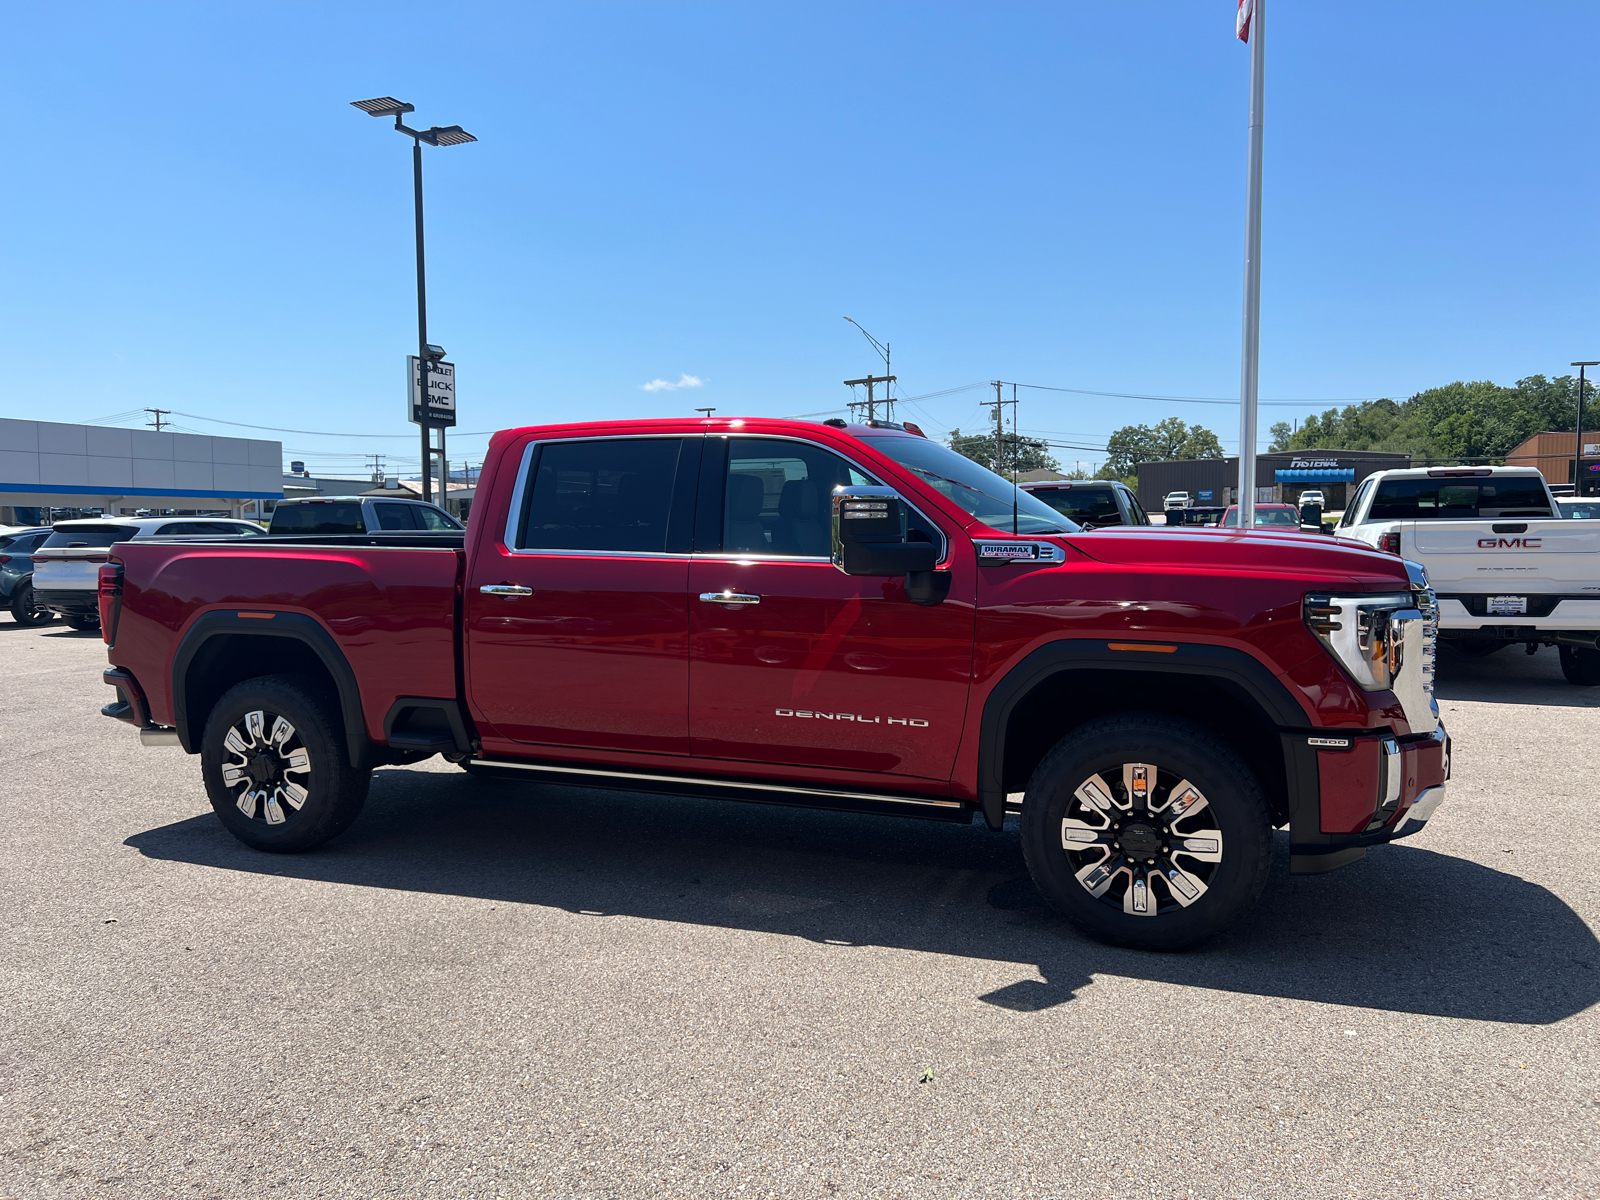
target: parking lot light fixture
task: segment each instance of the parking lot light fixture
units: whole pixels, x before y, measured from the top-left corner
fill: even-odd
[[[373,117],[394,117],[394,128],[413,139],[413,162],[418,321],[418,381],[424,418],[420,426],[421,450],[421,494],[424,501],[431,502],[431,426],[427,423],[428,365],[444,357],[441,349],[435,357],[427,337],[423,199],[421,146],[425,142],[432,146],[448,146],[476,142],[476,138],[458,125],[417,130],[406,126],[400,118],[416,109],[410,104],[387,96],[352,102],[353,106]],[[441,429],[439,454],[443,463],[443,433]],[[441,481],[441,497],[447,490],[447,479]]]

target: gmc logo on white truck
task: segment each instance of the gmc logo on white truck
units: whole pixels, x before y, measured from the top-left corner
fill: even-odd
[[[1478,548],[1501,549],[1539,549],[1542,542],[1542,537],[1486,537],[1478,539]]]

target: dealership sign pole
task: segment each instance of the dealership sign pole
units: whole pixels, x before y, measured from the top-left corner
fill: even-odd
[[[1260,267],[1264,70],[1264,0],[1239,0],[1236,21],[1236,36],[1252,46],[1249,115],[1249,153],[1247,179],[1247,215],[1242,348],[1238,496],[1239,529],[1253,529],[1256,486],[1257,401],[1258,397]]]

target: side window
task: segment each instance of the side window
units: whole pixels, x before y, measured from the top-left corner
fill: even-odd
[[[1149,518],[1142,508],[1133,492],[1125,488],[1119,488],[1119,493],[1122,498],[1128,514],[1128,523],[1135,525],[1150,525]]]
[[[386,531],[413,530],[419,528],[415,516],[415,507],[404,503],[392,502],[378,502],[373,505],[380,530]]]
[[[527,486],[517,549],[653,553],[665,552],[676,471],[682,443],[676,438],[612,439],[549,443],[538,447],[532,465],[532,477]]]
[[[833,453],[807,443],[774,439],[733,439],[729,445],[722,542],[723,552],[796,557],[827,557],[830,553],[831,498],[833,487],[868,485],[878,482]]]
[[[1369,479],[1361,484],[1354,498],[1349,504],[1346,510],[1342,515],[1339,524],[1340,529],[1354,524],[1358,512],[1365,502],[1373,486],[1373,481]]]
[[[461,528],[454,520],[440,510],[425,506],[414,506],[414,511],[420,528],[431,531],[457,532]]]
[[[152,536],[192,535],[202,531],[197,522],[170,522],[159,527],[153,531]]]

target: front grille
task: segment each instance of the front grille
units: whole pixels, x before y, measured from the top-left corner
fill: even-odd
[[[1432,698],[1434,691],[1434,682],[1438,642],[1439,614],[1437,599],[1432,589],[1424,589],[1414,593],[1418,610],[1425,616],[1425,627],[1422,656],[1423,660],[1421,673],[1425,692]]]

